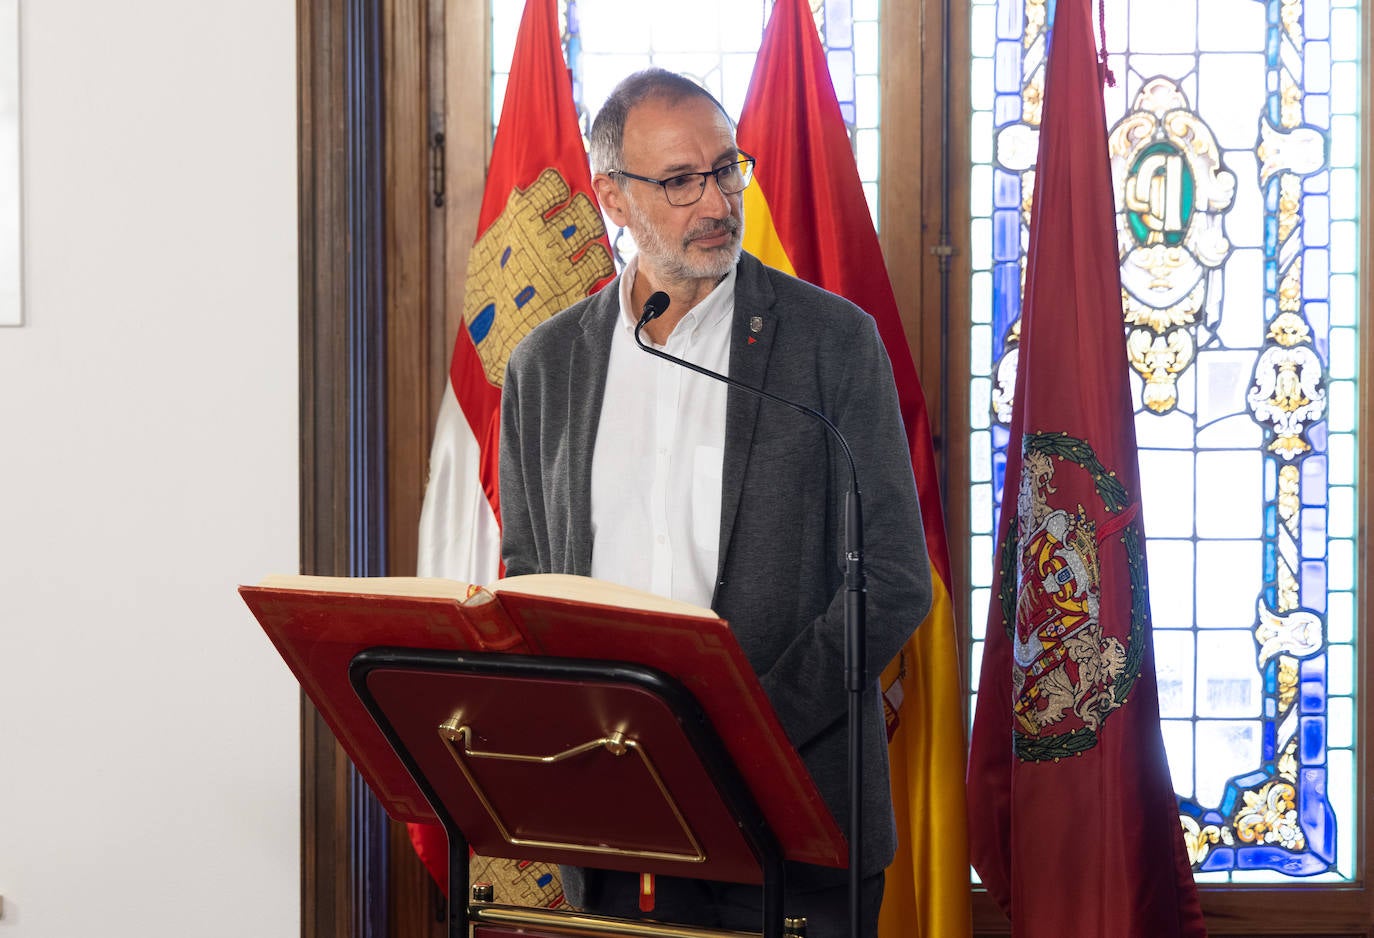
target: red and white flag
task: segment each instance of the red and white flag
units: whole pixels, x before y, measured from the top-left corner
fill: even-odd
[[[494,144],[476,236],[468,261],[463,302],[463,327],[455,343],[448,384],[438,417],[420,523],[417,574],[485,585],[498,577],[500,569],[500,518],[497,474],[501,384],[510,351],[533,326],[598,289],[615,274],[609,246],[590,182],[590,173],[562,48],[555,0],[528,0],[517,36],[504,104]],[[447,885],[447,843],[441,829],[413,824],[410,833],[423,862],[441,885]]]

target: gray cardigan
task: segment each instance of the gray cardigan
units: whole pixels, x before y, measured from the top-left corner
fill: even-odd
[[[843,505],[850,478],[842,453],[820,422],[731,387],[727,399],[718,579],[712,605],[731,627],[842,830],[848,823],[846,695],[843,674]],[[903,646],[930,607],[931,585],[916,491],[889,361],[871,318],[848,301],[766,266],[745,253],[738,266],[729,368],[731,377],[814,408],[832,419],[848,441],[857,467],[864,507],[868,670],[874,679]],[[503,393],[499,475],[503,557],[508,575],[542,572],[589,575],[592,555],[590,504],[592,452],[605,388],[611,338],[620,312],[618,280],[532,330],[510,357]],[[896,840],[889,786],[886,738],[879,696],[874,693],[864,716],[864,875],[880,872],[894,856]]]

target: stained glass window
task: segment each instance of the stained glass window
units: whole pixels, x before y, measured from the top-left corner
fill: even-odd
[[[614,85],[633,71],[654,65],[687,74],[712,92],[738,121],[772,3],[764,0],[708,0],[685,7],[677,0],[642,0],[633,4],[617,0],[566,0],[561,6],[565,51],[573,74],[574,94],[585,131]],[[854,144],[859,170],[876,224],[879,165],[879,0],[809,0],[828,59],[832,81]],[[492,120],[498,120],[523,4],[494,3],[492,7],[492,61],[500,65],[492,72]]]
[[[1360,14],[1358,0],[1107,0],[1107,44],[1118,85],[1105,88],[1123,290],[1123,348],[1132,369],[1163,733],[1195,874],[1200,881],[1348,881],[1355,875],[1355,800],[1357,379]],[[1053,0],[971,0],[972,294],[971,519],[975,691],[992,574],[995,522],[1002,490],[1047,40],[1053,17]]]

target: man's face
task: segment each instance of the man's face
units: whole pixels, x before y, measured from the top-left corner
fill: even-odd
[[[632,179],[622,179],[620,186],[608,181],[597,190],[614,222],[629,228],[638,248],[640,269],[666,281],[699,280],[717,281],[728,273],[739,257],[743,230],[742,194],[723,195],[714,180],[708,179],[700,200],[689,206],[672,206],[667,200],[662,187]],[[621,169],[657,180],[683,173],[708,171],[739,159],[732,129],[726,117],[707,99],[693,96],[672,103],[654,96],[638,104],[627,114]]]

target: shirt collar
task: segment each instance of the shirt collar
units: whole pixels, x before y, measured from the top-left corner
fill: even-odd
[[[680,321],[674,330],[673,335],[683,334],[716,327],[733,312],[733,301],[738,265],[732,265],[726,275],[715,288]],[[627,264],[622,274],[619,289],[622,327],[632,335],[643,313],[633,309],[631,296],[638,267],[637,254]]]

